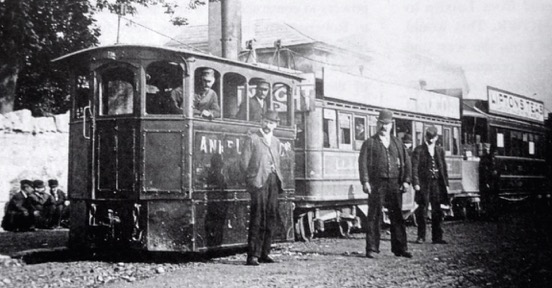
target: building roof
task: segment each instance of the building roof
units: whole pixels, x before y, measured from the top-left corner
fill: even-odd
[[[257,48],[265,48],[274,47],[274,42],[280,39],[284,41],[283,45],[288,46],[318,42],[317,40],[307,35],[290,25],[285,23],[264,19],[260,19],[251,23],[243,24],[242,43],[254,37],[256,41],[254,46]],[[189,48],[189,46],[208,52],[208,25],[199,25],[197,26],[184,26],[174,38],[175,39],[166,43],[165,46],[183,48]]]

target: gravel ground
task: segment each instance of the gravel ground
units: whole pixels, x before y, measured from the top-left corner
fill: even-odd
[[[349,239],[319,238],[306,243],[300,242],[277,244],[272,254],[279,263],[262,265],[258,267],[245,266],[245,254],[241,251],[210,255],[149,255],[145,257],[118,255],[99,255],[87,258],[78,257],[63,247],[67,240],[67,230],[42,231],[22,233],[0,232],[0,254],[9,255],[0,257],[0,287],[217,287],[486,287],[552,287],[552,216],[549,207],[538,209],[534,207],[524,207],[524,209],[505,209],[498,220],[493,222],[477,221],[446,221],[444,227],[447,245],[414,244],[416,227],[408,227],[409,248],[415,257],[411,259],[395,257],[390,251],[390,235],[384,234],[380,253],[375,260],[364,258],[364,233],[356,233]]]

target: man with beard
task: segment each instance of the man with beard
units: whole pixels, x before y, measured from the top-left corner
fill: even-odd
[[[255,96],[249,99],[249,121],[260,122],[262,118],[262,116],[268,109],[267,97],[269,93],[270,88],[270,84],[266,80],[262,79],[258,79],[256,82],[256,89]],[[244,99],[240,105],[238,113],[236,114],[236,118],[243,120],[247,120],[247,103]]]
[[[391,134],[393,113],[388,110],[382,110],[379,114],[377,125],[377,133],[364,142],[361,149],[359,159],[359,173],[363,191],[368,194],[368,213],[366,239],[366,258],[374,258],[374,253],[379,253],[380,235],[380,226],[382,215],[382,207],[384,206],[388,209],[391,226],[391,250],[398,257],[412,258],[412,254],[408,252],[405,222],[402,216],[402,193],[408,190],[411,173],[411,165],[409,156],[402,142]]]
[[[250,222],[249,227],[247,260],[246,264],[256,266],[260,263],[274,263],[275,261],[269,256],[271,248],[272,238],[275,228],[278,210],[278,194],[282,191],[281,184],[282,175],[280,165],[280,157],[282,150],[289,151],[290,147],[289,143],[283,145],[278,138],[273,135],[273,131],[277,127],[279,120],[278,113],[274,111],[267,111],[263,117],[262,122],[262,128],[256,131],[252,131],[246,141],[242,155],[240,164],[242,169],[245,173],[248,190],[251,196]]]
[[[438,137],[438,132],[435,126],[430,126],[426,131],[424,144],[415,147],[412,157],[412,174],[414,188],[416,192],[415,201],[419,206],[416,211],[416,216],[418,224],[418,235],[416,243],[420,244],[425,241],[426,233],[426,217],[428,208],[428,204],[431,204],[432,236],[432,242],[435,244],[444,244],[448,243],[443,239],[443,233],[441,225],[444,216],[441,208],[441,204],[448,204],[448,176],[446,163],[444,149],[436,144]]]

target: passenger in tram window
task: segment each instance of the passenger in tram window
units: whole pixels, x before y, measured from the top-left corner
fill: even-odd
[[[268,110],[267,96],[269,95],[270,87],[270,83],[263,79],[258,79],[256,82],[256,89],[255,96],[249,99],[249,121],[260,122],[264,113]],[[242,101],[239,108],[236,118],[243,120],[247,120],[247,106],[246,101]]]
[[[281,185],[282,175],[280,161],[280,156],[282,152],[286,152],[291,150],[291,146],[287,142],[285,146],[273,135],[273,131],[277,126],[279,121],[278,112],[270,110],[263,116],[261,129],[250,133],[245,143],[241,158],[240,165],[245,174],[248,190],[251,196],[250,221],[249,227],[247,260],[246,264],[255,266],[261,263],[271,263],[276,262],[269,256],[271,249],[272,238],[276,230],[276,223],[279,218],[278,213],[278,195],[283,192]]]
[[[391,225],[391,250],[398,257],[412,258],[412,254],[408,252],[406,228],[402,213],[402,194],[408,190],[411,173],[411,166],[410,159],[402,142],[391,134],[393,123],[393,113],[388,110],[382,110],[379,115],[377,122],[377,133],[364,142],[361,149],[359,159],[359,173],[363,191],[368,194],[368,216],[366,238],[366,258],[374,258],[374,253],[379,253],[380,235],[380,224],[382,220],[382,206],[388,208]]]
[[[192,107],[194,116],[211,119],[220,117],[220,107],[217,93],[213,90],[211,88],[215,82],[215,71],[210,68],[206,68],[201,71],[201,81],[198,88],[196,86]],[[181,85],[171,91],[171,97],[176,107],[183,110],[183,97],[184,93],[183,88]]]
[[[365,140],[365,127],[363,122],[361,121],[355,121],[355,140]],[[359,120],[363,120],[361,119],[356,119]]]
[[[412,176],[414,188],[416,190],[415,201],[419,206],[416,211],[416,216],[418,224],[418,235],[416,243],[420,244],[424,242],[426,237],[426,219],[429,204],[431,204],[432,228],[432,244],[448,244],[443,238],[443,232],[441,225],[444,215],[440,205],[449,205],[448,192],[449,188],[449,184],[445,154],[444,150],[441,146],[437,145],[437,140],[439,136],[435,126],[430,126],[426,131],[424,143],[416,147],[412,155]]]

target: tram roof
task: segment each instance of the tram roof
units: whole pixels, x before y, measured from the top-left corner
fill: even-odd
[[[216,56],[182,48],[161,46],[132,44],[117,44],[115,45],[109,45],[87,48],[70,53],[51,60],[53,62],[66,61],[72,58],[78,57],[94,51],[104,50],[118,48],[116,49],[125,48],[138,48],[189,54],[194,56],[225,63],[232,65],[246,67],[253,69],[282,75],[299,80],[305,79],[301,76],[300,76],[303,72],[296,70],[260,63],[251,64]]]

